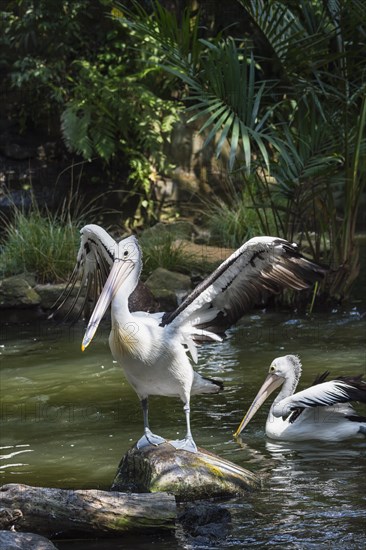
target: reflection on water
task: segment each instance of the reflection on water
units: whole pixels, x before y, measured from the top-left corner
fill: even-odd
[[[196,396],[192,400],[192,430],[198,445],[261,474],[264,481],[263,490],[244,499],[237,499],[224,504],[232,513],[232,528],[229,538],[217,542],[217,547],[238,549],[244,547],[317,548],[321,545],[332,548],[363,548],[365,532],[364,512],[366,504],[366,439],[338,444],[272,442],[264,437],[264,426],[270,403],[264,405],[244,431],[240,440],[235,442],[232,435],[262,382],[271,361],[277,356],[290,353],[299,353],[303,364],[302,388],[311,383],[317,373],[330,370],[333,375],[366,373],[365,338],[366,319],[355,310],[347,313],[295,317],[264,313],[248,316],[231,331],[228,340],[201,347],[198,370],[207,376],[222,377],[226,391],[217,395]],[[78,488],[109,488],[120,458],[142,434],[142,415],[137,397],[112,359],[107,344],[108,327],[102,327],[95,341],[83,355],[79,350],[84,326],[56,327],[50,323],[36,326],[3,327],[0,342],[1,380],[1,431],[0,470],[3,483],[16,482],[35,485]],[[185,431],[185,421],[181,402],[175,398],[151,397],[150,425],[154,431],[169,438],[183,437]],[[66,550],[88,548],[147,548],[154,544],[159,548],[191,548],[188,543],[168,535],[152,537],[125,537],[119,541],[88,543],[57,541],[57,546]],[[356,407],[360,414],[366,414],[365,405]],[[216,547],[214,542],[205,548]]]

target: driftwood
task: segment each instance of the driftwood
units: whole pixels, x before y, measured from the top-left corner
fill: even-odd
[[[0,487],[0,529],[13,529],[53,537],[81,536],[86,537],[104,537],[120,535],[126,532],[139,532],[160,529],[174,529],[177,518],[176,500],[183,502],[244,495],[249,491],[260,488],[260,479],[253,473],[202,449],[196,454],[176,449],[167,442],[157,447],[147,447],[140,450],[135,446],[128,451],[121,461],[111,492],[95,490],[73,490],[33,487],[26,485],[10,484]],[[209,526],[208,538],[213,528],[216,539],[218,532],[223,532],[222,510],[202,505],[199,510],[196,504],[177,519],[184,525],[188,523],[194,536],[197,528],[190,523],[197,523],[200,535]]]
[[[125,532],[164,529],[171,529],[175,527],[176,511],[176,504],[174,496],[167,494],[128,494],[95,490],[68,490],[52,488],[43,488],[17,484],[10,484],[0,487],[0,508],[21,511],[22,516],[15,527],[22,531],[29,531],[51,537],[56,535],[69,536],[79,534],[97,536],[106,536],[119,535]]]
[[[135,446],[130,449],[122,459],[112,486],[112,490],[142,492],[170,492],[180,501],[188,501],[227,497],[246,494],[249,490],[260,489],[260,479],[253,473],[202,449],[196,454],[185,451],[178,451],[167,442],[156,447],[151,446],[139,449]]]

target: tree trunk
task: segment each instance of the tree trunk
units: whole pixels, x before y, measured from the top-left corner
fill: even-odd
[[[70,536],[79,534],[97,536],[107,536],[118,535],[128,531],[135,531],[163,529],[171,529],[175,528],[176,510],[176,504],[174,496],[166,494],[127,494],[94,490],[68,490],[52,488],[43,488],[17,484],[9,484],[0,487],[0,508],[16,509],[22,511],[22,517],[17,523],[17,528],[22,531],[29,531],[47,536],[61,535]]]
[[[174,494],[178,501],[188,501],[227,497],[246,494],[249,490],[260,489],[260,478],[253,473],[202,449],[196,454],[185,451],[178,451],[167,442],[156,447],[151,446],[139,449],[135,446],[128,451],[121,461],[111,490],[145,492],[168,492]]]

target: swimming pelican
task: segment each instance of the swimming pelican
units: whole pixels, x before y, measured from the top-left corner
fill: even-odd
[[[244,244],[226,260],[205,280],[198,285],[172,313],[161,313],[131,312],[128,306],[128,299],[138,283],[142,266],[142,255],[136,236],[131,236],[116,243],[106,231],[97,225],[87,225],[81,231],[81,242],[74,271],[68,288],[60,299],[60,307],[65,303],[78,279],[87,286],[88,294],[95,298],[102,290],[88,324],[82,344],[83,350],[89,345],[107,308],[111,303],[111,316],[112,324],[109,342],[113,357],[123,369],[127,379],[138,395],[143,409],[144,434],[137,444],[139,448],[148,445],[158,445],[166,440],[150,431],[148,419],[148,396],[153,395],[176,396],[183,400],[187,429],[185,439],[171,442],[174,447],[196,452],[196,447],[190,430],[190,396],[203,393],[218,393],[222,388],[221,381],[204,378],[193,370],[187,352],[197,362],[196,344],[205,341],[220,341],[226,328],[235,323],[252,304],[257,303],[267,295],[279,292],[282,288],[305,289],[323,277],[325,270],[303,257],[295,245],[276,237],[256,237]],[[69,309],[74,308],[79,292]]]
[[[266,399],[274,390],[282,385],[282,389],[272,404],[267,418],[265,430],[267,436],[273,439],[289,441],[320,440],[330,442],[366,436],[366,417],[358,416],[350,403],[352,401],[366,402],[366,382],[362,380],[362,375],[351,377],[340,377],[330,381],[326,380],[329,375],[328,371],[317,377],[312,386],[299,392],[295,393],[301,374],[301,363],[299,357],[292,355],[275,358],[271,365],[266,379],[234,435],[238,436],[249,422]]]

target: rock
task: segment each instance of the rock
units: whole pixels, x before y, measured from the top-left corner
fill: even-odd
[[[41,306],[43,310],[48,311],[50,317],[62,322],[67,314],[68,320],[77,320],[80,316],[80,310],[84,307],[86,288],[81,289],[80,295],[73,309],[72,313],[70,313],[70,308],[80,288],[78,282],[75,286],[71,294],[65,302],[61,298],[63,293],[67,287],[67,283],[55,284],[37,285],[35,289],[41,298]],[[129,305],[130,311],[142,311],[153,312],[157,311],[157,303],[148,287],[141,282],[139,282],[136,288],[129,298]],[[88,319],[92,312],[92,302],[87,302],[81,315],[82,318]]]
[[[156,312],[157,310],[157,303],[150,289],[145,284],[140,281],[136,288],[130,296],[128,302],[130,311],[133,312],[137,311]]]
[[[199,542],[201,544],[208,545],[212,542],[216,542],[227,537],[229,533],[231,525],[231,514],[229,510],[220,505],[207,502],[202,502],[194,505],[186,505],[184,509],[178,516],[178,521],[181,525],[186,536],[190,537],[195,543]]]
[[[152,446],[139,449],[135,446],[128,451],[121,461],[111,490],[142,492],[165,492],[172,493],[178,501],[188,501],[237,496],[246,494],[248,491],[260,488],[260,479],[253,473],[202,449],[195,453],[176,449],[167,442],[156,447]]]
[[[36,534],[30,533],[20,533],[12,531],[0,531],[0,549],[7,550],[57,550],[57,547],[53,545],[51,541],[44,537]]]
[[[197,230],[191,222],[182,220],[182,221],[173,222],[168,224],[165,224],[160,222],[149,228],[144,231],[142,236],[142,240],[146,239],[151,240],[165,240],[169,234],[174,239],[182,239],[191,240],[193,236],[197,234]]]
[[[39,294],[32,288],[22,275],[17,275],[15,276],[9,277],[0,281],[0,309],[13,308],[26,308],[38,306],[41,301]]]
[[[0,326],[2,323],[9,324],[23,324],[32,323],[44,319],[46,316],[39,305],[35,307],[23,308],[0,308]]]
[[[20,509],[0,508],[0,530],[8,530],[13,529],[15,524],[23,517],[23,515]]]
[[[34,288],[36,284],[36,277],[34,273],[30,272],[24,272],[16,276],[23,279],[32,287],[33,288]]]
[[[160,303],[161,309],[168,311],[174,309],[191,290],[191,280],[189,276],[179,273],[170,271],[163,268],[157,268],[145,282],[146,286],[150,289],[156,300]]]
[[[34,287],[35,292],[40,296],[41,305],[44,310],[48,310],[52,308],[62,293],[65,289],[67,285],[66,283],[61,283],[59,284],[39,284]]]

